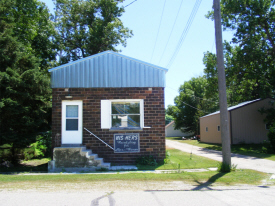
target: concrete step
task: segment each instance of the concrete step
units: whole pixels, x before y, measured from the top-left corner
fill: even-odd
[[[74,167],[77,171],[91,171],[96,170],[101,168],[105,168],[109,170],[110,166],[111,166],[110,163],[104,163],[103,158],[99,158],[97,154],[92,153],[92,150],[88,149],[85,147],[71,147],[66,147],[54,148],[54,160],[49,162],[48,167],[48,171],[51,172],[57,172],[61,170],[65,170],[67,169],[71,171],[72,171]],[[70,158],[73,157],[72,159]]]
[[[109,169],[111,166],[111,164],[109,163],[103,163],[102,162],[101,167]]]
[[[99,158],[97,154],[92,153],[92,150],[88,149],[86,149],[86,146],[84,149],[83,147],[81,152],[86,153],[86,157],[88,158],[90,163],[88,164],[93,164],[93,161],[97,163],[97,167],[103,167],[109,169],[110,167],[110,163],[104,163],[104,159],[103,158]]]
[[[98,157],[98,155],[96,154],[91,153],[87,155],[87,158],[92,158],[97,159]]]

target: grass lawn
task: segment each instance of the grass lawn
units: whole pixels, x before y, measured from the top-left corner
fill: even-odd
[[[204,184],[209,185],[216,183],[222,185],[251,184],[258,185],[264,180],[269,179],[270,175],[261,172],[250,170],[238,170],[228,173],[220,173],[216,171],[198,172],[177,172],[178,166],[182,169],[193,168],[202,168],[217,167],[217,161],[212,160],[194,155],[190,158],[190,154],[174,149],[167,149],[170,153],[170,163],[156,166],[152,168],[148,167],[144,168],[140,167],[139,169],[156,169],[160,170],[175,169],[175,171],[171,173],[166,173],[164,172],[159,174],[144,172],[132,172],[126,173],[118,172],[114,174],[65,174],[59,173],[52,175],[47,174],[35,175],[24,175],[24,173],[18,174],[13,173],[7,174],[0,174],[0,190],[27,189],[42,189],[49,188],[64,189],[65,184],[67,189],[78,189],[88,187],[93,187],[94,184],[110,184],[110,181],[122,181],[128,184],[139,184],[144,185],[145,182],[167,182],[180,181],[194,185],[200,185]],[[49,159],[43,159],[39,160],[33,160],[21,163],[21,170],[18,166],[13,169],[17,169],[17,172],[24,171],[36,171],[33,169],[43,168],[46,172],[45,167]],[[275,184],[275,181],[268,180],[268,184]]]
[[[231,145],[231,152],[234,153],[250,156],[267,159],[270,160],[275,161],[275,154],[266,154],[262,152],[263,150],[263,144],[241,144],[239,145]],[[200,147],[206,148],[209,149],[221,151],[222,149],[220,144],[201,143],[195,140],[181,140],[181,137],[168,137],[165,139],[171,140],[175,140],[182,143],[185,143]]]
[[[214,183],[218,183],[220,185],[226,185],[247,184],[258,185],[262,183],[262,179],[263,180],[269,179],[270,175],[263,173],[251,170],[238,170],[228,173],[221,173],[213,171],[203,172],[193,172],[171,173],[163,173],[159,174],[149,173],[137,173],[137,172],[110,174],[71,174],[41,175],[0,175],[0,190],[21,189],[33,189],[54,188],[65,189],[63,185],[66,185],[66,189],[76,189],[84,185],[90,185],[94,183],[100,182],[100,184],[103,184],[114,181],[125,181],[132,184],[136,184],[155,181],[159,182],[163,182],[180,181],[194,185],[206,184],[210,185]],[[269,184],[274,184],[275,182],[270,181]]]
[[[203,157],[195,155],[190,156],[190,154],[188,153],[183,152],[179,150],[173,149],[167,149],[167,150],[170,154],[170,162],[167,164],[163,164],[155,166],[138,166],[139,171],[140,170],[171,170],[180,169],[189,169],[204,168],[217,167],[219,162],[214,160],[213,160]]]
[[[186,169],[207,168],[213,167],[217,167],[218,163],[218,161],[213,160],[203,157],[194,155],[190,156],[190,154],[174,149],[167,149],[167,150],[170,154],[170,160],[168,164],[160,164],[156,166],[138,166],[139,171],[140,170],[167,170]],[[28,161],[22,161],[19,166],[7,168],[0,167],[0,172],[47,172],[47,164],[50,160],[49,158],[45,158],[43,159],[36,159]]]

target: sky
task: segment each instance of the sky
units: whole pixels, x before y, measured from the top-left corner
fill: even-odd
[[[133,31],[133,36],[127,40],[127,47],[119,46],[116,48],[121,50],[121,54],[169,69],[166,75],[165,102],[165,108],[169,105],[174,105],[174,98],[179,95],[178,90],[180,85],[194,77],[202,76],[204,68],[203,61],[203,54],[208,51],[216,53],[215,42],[215,37],[214,22],[204,16],[212,9],[213,1],[211,0],[133,0],[125,0],[122,4],[125,8],[125,12],[120,18],[125,26]],[[54,5],[52,0],[39,0],[45,3],[53,14]],[[230,41],[233,35],[229,30],[223,33],[223,40]],[[199,6],[196,15],[192,11],[195,5]],[[193,21],[190,21],[190,16],[194,16]],[[178,47],[178,52],[174,55]],[[181,37],[183,37],[180,44]]]

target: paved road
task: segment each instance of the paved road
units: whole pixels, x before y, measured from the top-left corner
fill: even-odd
[[[4,191],[0,192],[0,206],[47,206],[51,205],[56,206],[111,206],[171,206],[180,206],[184,205],[193,206],[212,205],[226,206],[230,205],[235,206],[273,206],[275,201],[275,187],[261,187],[241,188],[243,187],[235,188],[224,187],[217,189],[200,190],[164,191],[159,190],[151,191],[91,191],[71,191],[67,192],[63,191],[53,192],[29,191]]]
[[[254,157],[241,155],[232,153],[231,156],[231,163],[238,166],[237,167],[237,168],[242,169],[251,169],[267,173],[270,173],[275,174],[275,161],[267,160]],[[184,143],[180,143],[176,141],[168,140],[166,140],[166,146],[180,150],[186,152],[202,156],[219,161],[222,161],[222,153],[219,151],[211,150],[199,147]]]

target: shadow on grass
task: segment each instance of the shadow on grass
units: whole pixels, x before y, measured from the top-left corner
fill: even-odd
[[[182,137],[166,137],[167,140],[182,140]],[[192,136],[185,136],[185,138],[190,140],[191,137],[194,137]],[[183,142],[185,141],[184,139]]]
[[[258,158],[269,158],[269,160],[271,160],[275,161],[275,156],[274,151],[270,148],[270,144],[266,143],[261,143],[259,144],[237,144],[231,145],[231,153],[234,153],[242,155],[255,157]],[[191,143],[187,141],[183,140],[181,140],[181,137],[166,137],[167,140],[174,140],[182,142],[180,143],[185,143],[203,148],[205,149],[217,151],[222,151],[222,147],[221,144],[207,143],[201,142],[197,143],[193,142]]]
[[[35,165],[37,166],[31,165],[27,165],[21,164],[11,167],[0,167],[0,173],[9,174],[13,173],[30,172],[48,172],[48,163],[43,163],[45,164]]]
[[[272,157],[275,155],[271,153],[267,153],[263,152],[264,149],[262,148],[265,148],[264,144],[251,144],[243,145],[245,144],[241,144],[239,145],[231,145],[231,153],[233,153],[232,157],[237,156],[234,154],[239,154],[241,155],[254,157],[259,158],[265,158]],[[222,151],[222,149],[221,145],[217,145],[219,144],[215,145],[210,145],[203,148],[216,151]]]
[[[182,140],[182,137],[166,137],[166,139],[171,140]]]
[[[203,182],[203,183],[196,180],[195,181],[195,177],[194,180],[195,182],[199,184],[199,185],[192,189],[193,190],[201,190],[205,189],[210,190],[214,190],[208,186],[210,186],[214,183],[220,178],[227,174],[228,173],[218,173],[214,175],[207,180],[207,182]]]
[[[137,164],[138,170],[155,170],[164,165],[164,163],[158,163],[158,164],[154,166],[146,165],[138,165]]]

